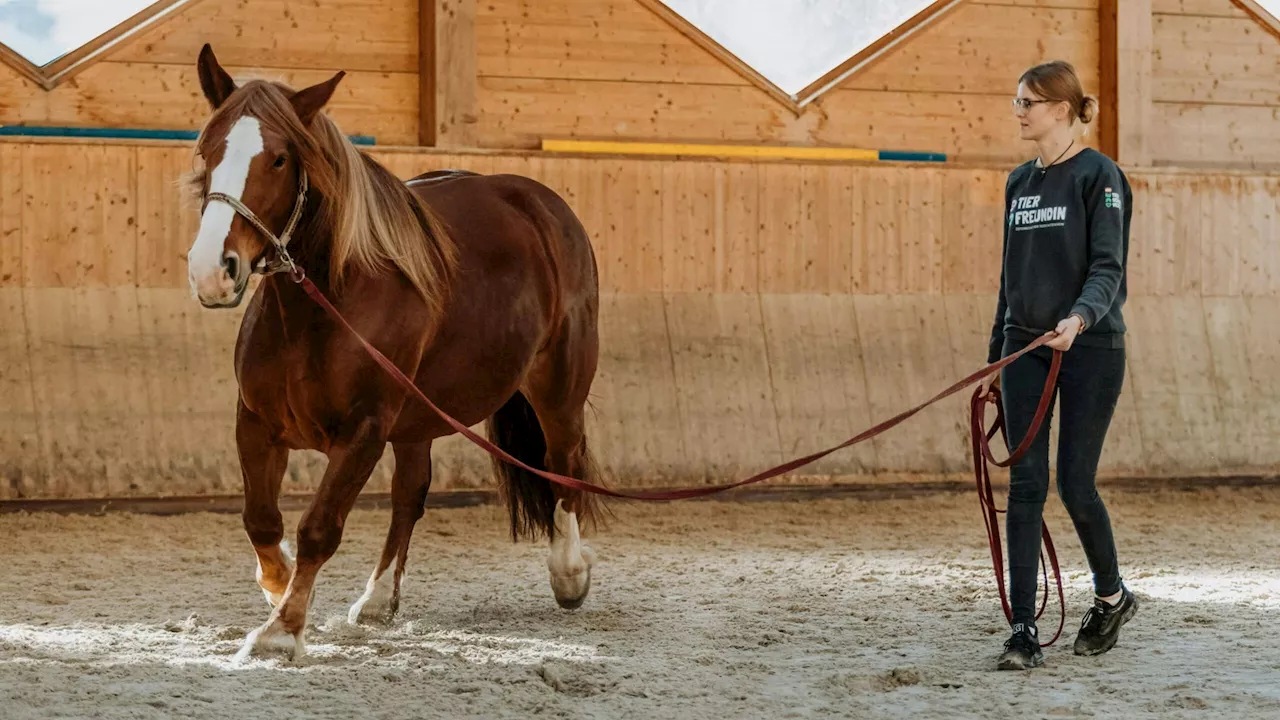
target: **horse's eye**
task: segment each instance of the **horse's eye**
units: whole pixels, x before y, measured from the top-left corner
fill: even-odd
[[[280,169],[284,167],[286,162],[286,155],[280,154],[276,159],[272,167],[275,169]]]

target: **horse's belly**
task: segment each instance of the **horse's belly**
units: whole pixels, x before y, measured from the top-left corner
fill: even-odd
[[[473,426],[491,416],[518,390],[527,369],[538,349],[531,338],[508,337],[504,342],[482,343],[475,345],[456,344],[428,353],[415,379],[415,385],[439,408],[466,426]],[[392,441],[420,441],[454,433],[455,429],[411,392],[401,409],[392,437]]]

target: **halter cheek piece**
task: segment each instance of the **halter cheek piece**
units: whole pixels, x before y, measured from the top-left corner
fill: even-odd
[[[304,270],[294,262],[286,247],[302,215],[308,190],[308,181],[305,171],[300,171],[299,192],[291,215],[282,234],[278,237],[268,229],[255,213],[237,199],[221,192],[211,192],[206,195],[204,201],[205,209],[210,202],[220,201],[227,204],[266,237],[270,240],[276,251],[276,257],[262,269],[262,274],[271,275],[286,271],[295,282],[300,282],[304,276]]]

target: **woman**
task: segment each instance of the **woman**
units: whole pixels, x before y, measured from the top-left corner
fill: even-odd
[[[1040,156],[1016,168],[1007,179],[1005,202],[1007,212],[999,296],[987,359],[991,363],[1020,349],[1050,330],[1057,334],[1051,342],[1016,361],[983,384],[984,396],[995,379],[1001,388],[1010,443],[1020,442],[1027,432],[1049,371],[1053,348],[1064,352],[1055,402],[1061,401],[1056,486],[1075,526],[1093,574],[1096,601],[1086,613],[1074,643],[1075,654],[1098,655],[1114,647],[1121,627],[1136,613],[1137,601],[1121,580],[1108,512],[1095,488],[1095,476],[1106,433],[1122,386],[1125,367],[1123,304],[1125,300],[1131,193],[1126,177],[1109,158],[1077,141],[1077,124],[1089,124],[1097,113],[1097,99],[1085,96],[1072,65],[1058,60],[1031,68],[1020,77],[1014,107],[1023,139],[1035,142]],[[996,665],[1001,669],[1026,669],[1044,662],[1035,621],[1042,513],[1049,485],[1049,422],[1047,418],[1026,455],[1011,468],[1007,518],[1007,545],[1013,630]]]

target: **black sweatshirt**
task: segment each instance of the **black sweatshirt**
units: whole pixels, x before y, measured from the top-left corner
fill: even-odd
[[[1005,197],[1006,216],[999,298],[989,346],[988,363],[1000,359],[1005,337],[1028,342],[1053,329],[1073,312],[1083,316],[1086,329],[1076,337],[1075,345],[1114,348],[1124,347],[1125,324],[1121,312],[1127,293],[1125,265],[1128,253],[1132,192],[1125,175],[1111,159],[1089,147],[1075,156],[1042,170],[1032,160],[1018,167],[1009,175]]]

